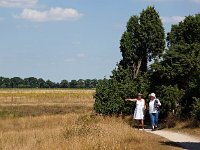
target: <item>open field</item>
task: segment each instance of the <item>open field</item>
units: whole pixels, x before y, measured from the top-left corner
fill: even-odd
[[[158,136],[155,136],[145,132],[133,129],[130,125],[130,117],[124,119],[113,117],[106,117],[95,115],[92,108],[94,102],[93,95],[96,91],[92,90],[19,90],[8,90],[4,89],[0,91],[0,149],[24,150],[31,149],[40,149],[44,150],[55,149],[83,150],[104,149],[108,150],[135,149],[156,149],[154,150],[181,149],[175,146],[169,144],[172,144],[165,139]]]

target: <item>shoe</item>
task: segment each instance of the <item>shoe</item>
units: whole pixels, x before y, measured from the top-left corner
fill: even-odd
[[[155,129],[158,130],[159,130],[158,126],[155,126]]]

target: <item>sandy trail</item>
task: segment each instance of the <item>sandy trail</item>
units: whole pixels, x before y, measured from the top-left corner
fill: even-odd
[[[185,149],[192,150],[200,150],[200,138],[195,137],[181,133],[171,132],[173,131],[161,130],[152,131],[149,129],[145,129],[145,131],[150,133],[158,135],[164,137],[173,142],[174,142],[179,145]]]

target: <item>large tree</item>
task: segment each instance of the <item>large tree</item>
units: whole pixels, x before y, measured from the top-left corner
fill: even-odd
[[[131,16],[127,24],[127,29],[122,35],[120,42],[120,48],[123,58],[117,66],[112,72],[111,79],[107,80],[105,79],[98,83],[96,90],[94,108],[97,113],[108,114],[123,114],[130,113],[132,109],[132,104],[124,101],[125,98],[130,97],[135,97],[138,92],[142,92],[144,97],[148,95],[149,85],[147,70],[147,62],[157,58],[163,53],[165,45],[164,36],[164,31],[159,15],[156,11],[154,7],[149,7],[145,10],[143,10],[140,16]],[[139,74],[141,70],[142,74],[140,76]]]
[[[121,60],[120,65],[121,65],[132,70],[132,76],[133,78],[137,78],[139,71],[143,72],[147,71],[147,66],[148,62],[161,56],[164,50],[165,44],[165,42],[164,37],[165,39],[164,29],[160,18],[154,7],[149,7],[145,10],[143,10],[139,17],[137,16],[131,16],[127,24],[127,30],[124,32],[120,41],[120,48],[122,55],[123,59]]]
[[[168,34],[167,40],[168,42],[168,49],[165,54],[162,61],[156,63],[152,65],[152,88],[155,87],[158,92],[165,100],[165,102],[170,102],[175,97],[172,95],[178,93],[179,97],[175,99],[177,99],[176,103],[179,103],[183,115],[187,114],[187,116],[191,114],[191,111],[196,100],[199,100],[200,105],[200,83],[199,85],[200,79],[200,14],[196,14],[198,15],[190,16],[186,17],[183,21],[176,25],[173,25],[171,30]],[[166,92],[166,89],[170,89],[175,88],[174,94],[169,94],[167,94],[171,92]],[[172,107],[169,109],[175,109],[175,105],[169,105]],[[165,92],[162,90],[164,85],[165,89]]]

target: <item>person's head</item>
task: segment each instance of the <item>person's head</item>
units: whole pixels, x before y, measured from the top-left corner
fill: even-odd
[[[149,95],[151,100],[155,99],[156,97],[155,93],[152,93]]]
[[[140,93],[138,93],[138,99],[141,99],[142,98],[142,94]]]

